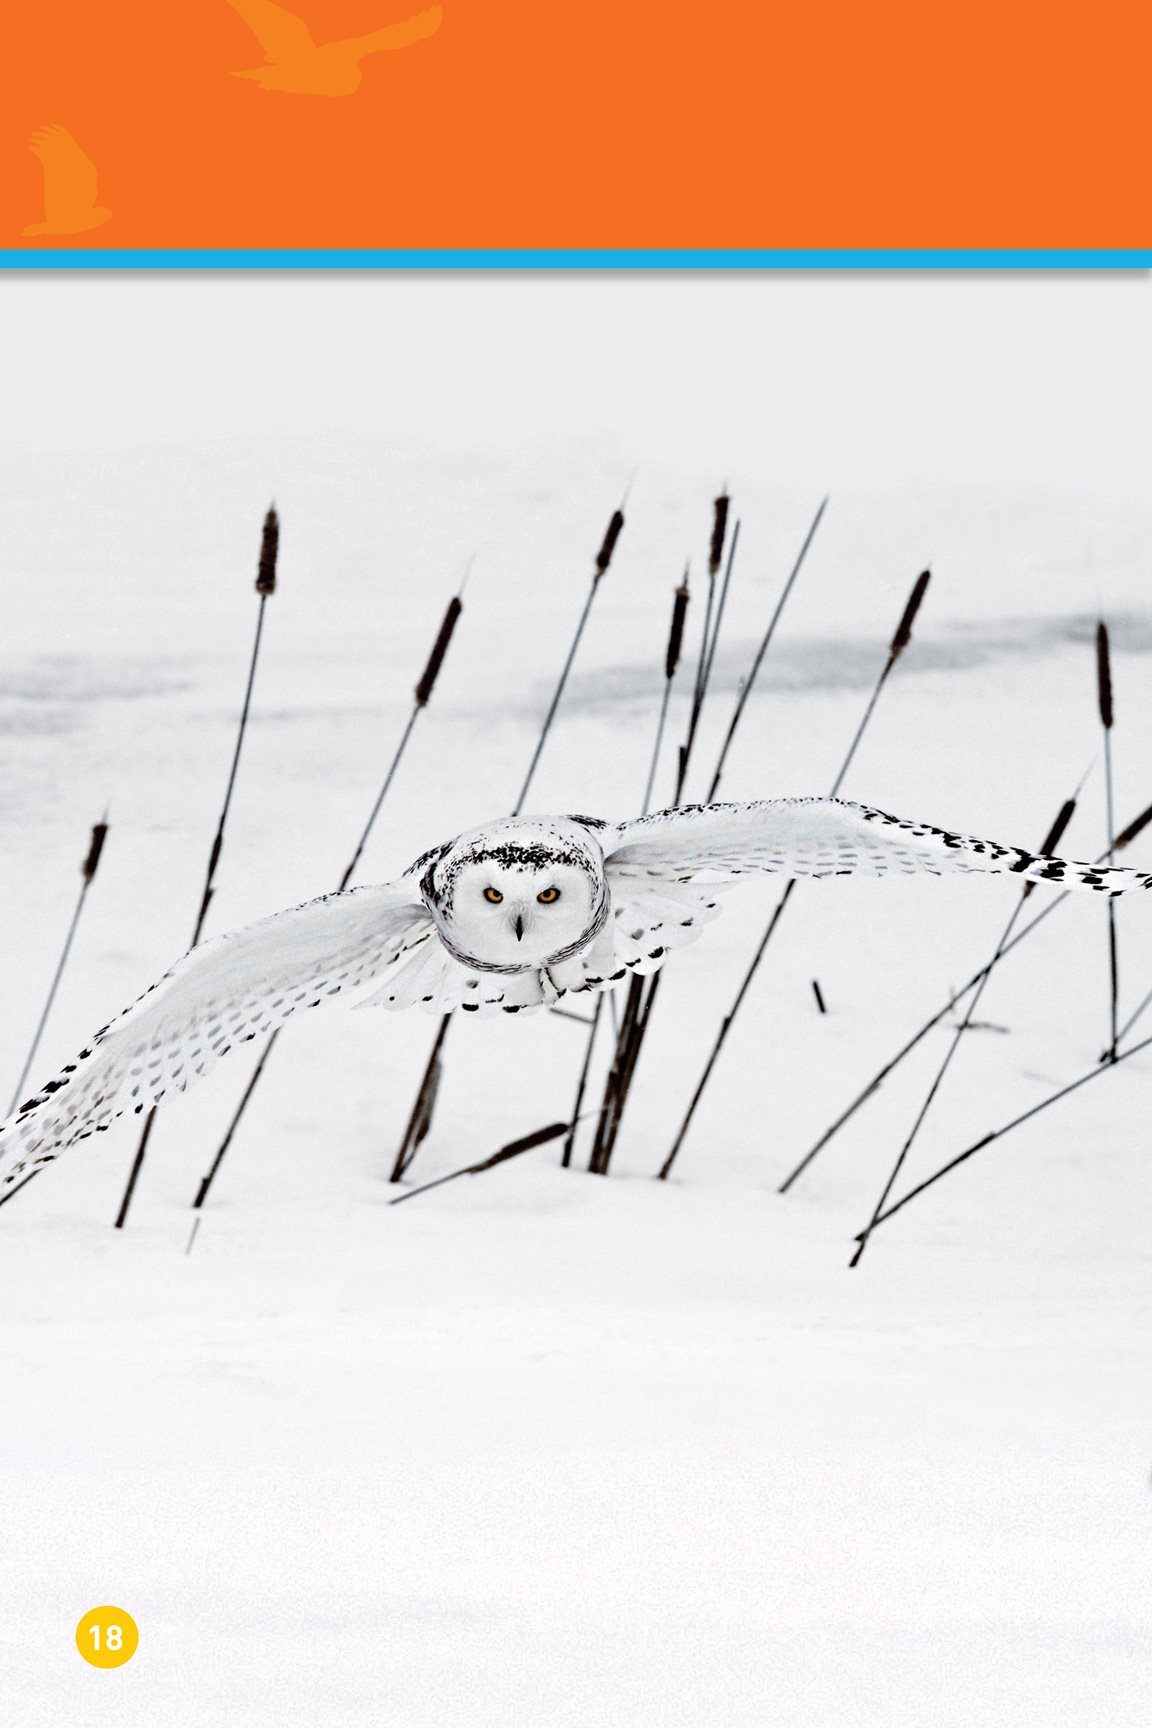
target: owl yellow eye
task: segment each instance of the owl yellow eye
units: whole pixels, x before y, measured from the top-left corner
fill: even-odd
[[[538,893],[537,898],[538,902],[545,905],[553,903],[559,899],[560,895],[560,890],[555,887],[550,887]]]
[[[496,904],[502,903],[503,895],[493,887],[489,887],[484,890],[484,897],[489,903]]]

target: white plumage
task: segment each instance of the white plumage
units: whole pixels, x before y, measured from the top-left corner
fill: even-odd
[[[88,1047],[0,1126],[0,1188],[129,1111],[141,1112],[194,1082],[235,1044],[273,1030],[298,1010],[355,994],[360,1006],[513,1014],[556,1003],[565,993],[607,989],[630,974],[656,971],[672,950],[692,941],[718,910],[716,893],[744,874],[773,873],[788,877],[1001,871],[1110,895],[1152,886],[1148,873],[1062,861],[903,820],[869,807],[830,798],[680,807],[614,826],[589,817],[507,819],[464,834],[422,856],[396,882],[325,896],[197,946],[124,1013],[97,1032]]]

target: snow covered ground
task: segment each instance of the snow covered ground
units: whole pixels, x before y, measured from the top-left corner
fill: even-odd
[[[779,888],[741,886],[716,925],[669,967],[610,1178],[559,1169],[555,1145],[392,1210],[386,1178],[436,1024],[424,1016],[330,1013],[287,1028],[187,1252],[190,1201],[251,1069],[242,1052],[158,1123],[127,1229],[110,1228],[138,1135],[131,1121],[71,1152],[0,1213],[3,1709],[19,1728],[298,1723],[399,1728],[718,1728],[1144,1724],[1149,1694],[1152,1228],[1145,1128],[1151,1058],[1138,1057],[978,1157],[879,1232],[856,1272],[845,1264],[946,1044],[936,1032],[783,1199],[778,1182],[870,1074],[989,955],[1018,895],[1011,880],[800,884],[668,1184],[652,1181]],[[112,830],[35,1076],[42,1079],[186,945],[227,768],[256,602],[251,587],[261,514],[273,494],[283,517],[282,561],[210,929],[219,930],[334,886],[376,791],[444,605],[474,552],[464,620],[365,859],[362,880],[386,879],[429,844],[511,806],[576,617],[604,522],[631,481],[627,524],[530,804],[617,817],[638,809],[657,709],[666,618],[685,555],[699,579],[718,474],[665,453],[648,462],[610,436],[431,440],[296,428],[99,447],[64,437],[8,450],[0,499],[7,624],[0,702],[0,1046],[14,1082],[78,885],[89,826],[110,803]],[[1092,764],[1064,851],[1092,858],[1105,842],[1092,634],[1101,607],[1113,625],[1118,817],[1152,802],[1142,742],[1152,722],[1152,512],[1144,499],[1030,482],[894,485],[836,492],[747,714],[722,790],[732,799],[828,789],[915,574],[931,563],[931,593],[843,793],[912,816],[1031,846]],[[909,1161],[910,1180],[1095,1063],[1107,1030],[1106,911],[1079,895],[998,971],[965,1042]],[[430,1179],[567,1112],[585,1044],[581,1027],[544,1015],[455,1026],[434,1127],[413,1173]],[[702,792],[741,677],[820,495],[794,477],[773,483],[737,450],[728,470],[742,544],[692,796]],[[130,1610],[142,1631],[137,1657],[111,1673],[81,1663],[71,1637],[81,1613],[106,1600]],[[1152,933],[1143,904],[1119,905],[1122,1011],[1152,988]],[[1148,834],[1124,861],[1152,869]]]

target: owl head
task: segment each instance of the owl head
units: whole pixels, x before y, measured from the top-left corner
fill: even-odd
[[[482,970],[521,971],[566,958],[584,947],[602,927],[609,910],[602,855],[594,836],[575,822],[527,818],[497,822],[459,837],[424,874],[422,892],[445,946],[458,960]]]

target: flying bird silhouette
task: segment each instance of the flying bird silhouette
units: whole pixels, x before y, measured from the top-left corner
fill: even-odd
[[[358,37],[317,45],[303,20],[270,0],[227,0],[253,31],[265,53],[266,65],[232,75],[258,82],[263,89],[297,94],[338,96],[354,93],[361,84],[360,60],[371,54],[405,48],[436,33],[442,21],[442,6],[433,6],[401,22]]]
[[[24,236],[73,234],[96,228],[112,217],[113,211],[96,203],[98,170],[64,126],[53,124],[42,127],[32,134],[28,148],[40,159],[43,168],[45,221],[25,226]]]
[[[0,1189],[130,1111],[141,1112],[186,1089],[237,1044],[278,1027],[299,1010],[358,994],[357,1005],[512,1015],[555,1004],[566,992],[605,991],[630,975],[656,972],[672,950],[690,943],[717,913],[718,894],[741,877],[764,872],[784,877],[1011,871],[1023,878],[1110,895],[1152,887],[1152,874],[1074,863],[892,817],[879,809],[823,797],[751,803],[680,807],[614,825],[588,816],[507,818],[459,836],[422,855],[396,881],[331,894],[195,947],[0,1126]]]

